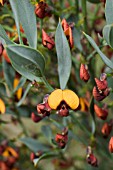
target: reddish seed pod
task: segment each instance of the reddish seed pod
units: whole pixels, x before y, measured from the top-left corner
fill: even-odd
[[[109,147],[108,145],[109,149],[109,150],[112,154],[113,152],[113,138],[112,136],[109,142]]]
[[[101,101],[108,95],[109,95],[108,89],[104,92],[97,90],[99,89],[95,86],[94,85],[93,91],[94,92],[92,92],[94,97],[97,101]],[[105,92],[106,92],[106,93],[105,94]]]
[[[108,110],[107,109],[103,109],[99,107],[95,104],[94,107],[95,112],[98,117],[103,120],[105,120],[107,118],[108,114]]]
[[[112,125],[106,122],[106,124],[105,122],[103,126],[102,127],[101,132],[103,135],[103,137],[107,138],[111,132],[112,128]]]
[[[81,64],[80,69],[80,79],[84,81],[85,82],[87,82],[88,81],[90,77],[87,66],[83,64]]]
[[[42,117],[38,115],[36,115],[36,114],[32,112],[31,117],[32,120],[36,123],[42,120]]]
[[[52,50],[54,48],[55,44],[53,39],[42,29],[42,43],[44,47],[46,47],[50,50]]]
[[[99,90],[105,90],[108,86],[108,84],[106,80],[104,80],[102,81],[96,78],[95,77],[95,81],[97,86]]]

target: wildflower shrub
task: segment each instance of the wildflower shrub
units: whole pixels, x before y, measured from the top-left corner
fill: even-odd
[[[0,3],[0,90],[0,170],[43,169],[57,170],[58,169],[74,169],[78,170],[82,169],[91,170],[95,168],[101,170],[112,169],[113,137],[112,126],[113,128],[113,119],[112,115],[113,105],[113,64],[112,60],[113,56],[112,29],[113,20],[111,16],[113,15],[113,0],[72,0],[68,1],[48,0],[1,0]]]

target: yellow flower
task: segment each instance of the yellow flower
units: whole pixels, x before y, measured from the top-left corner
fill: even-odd
[[[55,109],[56,110],[60,104],[60,103],[64,101],[72,110],[75,110],[79,105],[79,99],[77,95],[71,90],[65,89],[66,90],[57,89],[55,90],[49,95],[48,99],[48,103],[51,108],[51,109]]]
[[[0,0],[0,2],[3,6],[4,1],[3,3],[3,0]]]
[[[0,100],[0,113],[3,114],[4,114],[6,110],[5,105],[5,104],[1,98]]]
[[[12,147],[8,146],[8,148],[7,146],[5,150],[2,155],[2,156],[7,157],[14,156],[12,157],[18,158],[18,154]]]
[[[19,101],[22,95],[22,88],[19,88],[16,92],[16,96]],[[19,82],[19,80],[20,79],[16,78],[14,80],[14,86],[13,84],[14,88],[14,89],[18,86]]]

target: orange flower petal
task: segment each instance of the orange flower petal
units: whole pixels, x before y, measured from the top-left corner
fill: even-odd
[[[57,89],[51,93],[48,98],[48,103],[51,109],[57,109],[57,108],[63,99],[63,93],[61,89]]]
[[[2,155],[5,157],[15,156],[13,157],[18,158],[18,153],[12,148],[8,146],[5,151],[4,151]]]
[[[3,6],[3,0],[0,0],[0,2]]]
[[[1,98],[0,100],[0,113],[3,114],[4,114],[6,110],[5,105],[5,104]]]
[[[69,107],[70,106],[71,109],[75,110],[79,105],[79,99],[77,95],[71,90],[66,89],[64,90],[63,91],[63,99],[66,103]]]
[[[20,100],[20,99],[22,95],[22,88],[19,88],[16,92],[17,99]],[[13,87],[16,88],[17,87],[19,83],[19,79],[17,78],[14,79],[14,83]]]

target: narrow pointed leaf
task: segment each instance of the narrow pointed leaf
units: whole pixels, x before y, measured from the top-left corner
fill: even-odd
[[[103,61],[109,68],[113,69],[113,64],[101,51],[93,39],[88,35],[84,33],[84,34],[90,43],[96,51],[100,56]]]
[[[17,0],[17,1],[19,16],[20,21],[24,30],[30,46],[36,49],[37,45],[37,30],[36,21],[36,17],[34,12],[34,8],[31,3],[30,0]]]
[[[107,44],[111,46],[112,49],[113,47],[113,25],[112,24],[110,25],[106,25],[103,30],[103,36],[107,43]]]
[[[59,23],[56,31],[55,40],[56,47],[58,62],[58,71],[60,84],[60,88],[63,89],[65,88],[69,78],[71,70],[71,55],[70,48],[68,42],[64,33],[60,22]]]
[[[113,24],[113,0],[106,0],[105,13],[106,20],[107,24]]]
[[[19,20],[19,16],[18,7],[17,0],[13,1],[15,0],[9,0],[12,8],[13,13],[15,20],[16,25],[19,37],[20,43],[21,41],[20,28]]]
[[[21,138],[20,141],[24,144],[31,150],[34,152],[41,151],[39,150],[44,151],[48,151],[49,149],[49,147],[42,143],[41,143],[38,141],[29,137],[25,137],[27,138]]]
[[[45,66],[45,62],[44,58],[40,52],[36,50],[29,47],[28,47],[21,45],[10,45],[12,46],[8,46],[6,47],[8,54],[8,55],[14,68],[15,68],[15,70],[28,79],[32,81],[35,80],[39,82],[42,82],[42,79],[38,77],[42,77],[42,75],[44,71]]]
[[[13,44],[13,43],[8,37],[3,27],[0,25],[0,35],[1,39],[3,39],[7,45]]]

